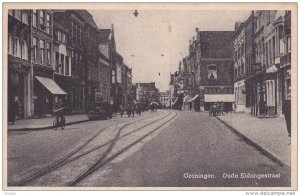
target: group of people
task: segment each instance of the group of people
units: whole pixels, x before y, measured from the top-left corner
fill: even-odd
[[[227,112],[226,110],[225,112],[225,109],[223,101],[219,102],[220,101],[213,103],[210,108],[209,111],[209,116],[213,116],[224,115],[224,112],[228,113]]]
[[[149,107],[144,107],[140,104],[138,103],[136,104],[130,104],[126,107],[122,105],[120,107],[119,112],[122,118],[124,114],[126,111],[127,116],[130,117],[130,116],[134,117],[135,114],[140,115],[141,115],[142,112],[147,111],[148,111],[149,108],[152,111],[157,111],[157,107],[152,105],[149,105]]]

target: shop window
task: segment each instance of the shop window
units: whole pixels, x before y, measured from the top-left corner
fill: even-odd
[[[61,64],[61,68],[60,73],[63,74],[64,74],[65,62],[65,57],[62,53],[61,56],[61,60],[60,58]]]
[[[70,57],[66,56],[66,64],[65,71],[65,75],[69,76],[70,74],[70,65],[69,58]]]
[[[273,80],[267,80],[266,82],[266,86],[267,102],[267,106],[275,106],[275,81]]]
[[[59,73],[59,69],[60,65],[59,60],[59,54],[57,51],[55,54],[55,70],[58,74]]]

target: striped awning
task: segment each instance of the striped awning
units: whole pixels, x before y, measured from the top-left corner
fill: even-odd
[[[200,95],[195,95],[193,98],[188,101],[188,102],[192,102],[196,100],[199,96]]]
[[[37,76],[35,76],[38,81],[49,91],[50,91],[51,94],[56,95],[67,95],[67,93],[60,87],[59,86],[55,81],[50,78],[41,77]]]

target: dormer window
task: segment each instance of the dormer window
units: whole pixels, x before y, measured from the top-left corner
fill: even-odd
[[[208,79],[217,79],[217,66],[214,64],[209,65],[207,66],[208,70]]]

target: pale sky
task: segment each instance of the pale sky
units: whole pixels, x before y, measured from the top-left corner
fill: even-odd
[[[180,60],[188,55],[188,45],[193,36],[196,36],[195,28],[198,27],[200,31],[234,31],[234,26],[236,21],[245,21],[249,16],[251,11],[152,11],[138,10],[139,14],[137,18],[133,14],[134,10],[123,11],[109,10],[88,10],[93,16],[95,21],[99,28],[110,28],[112,23],[114,26],[117,52],[122,55],[126,64],[133,69],[133,82],[156,82],[156,86],[161,91],[165,91],[169,89],[170,72],[177,71]]]

